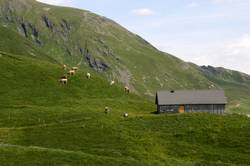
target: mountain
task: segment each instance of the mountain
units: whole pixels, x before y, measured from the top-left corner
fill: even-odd
[[[2,29],[8,33],[13,33],[11,37],[21,39],[17,41],[18,45],[9,42],[9,47],[1,46],[1,50],[4,51],[23,55],[38,56],[48,56],[61,64],[88,66],[94,70],[102,73],[108,79],[115,79],[122,83],[130,86],[132,90],[138,94],[152,96],[154,95],[157,89],[182,89],[209,88],[208,80],[198,71],[187,63],[169,54],[161,52],[139,36],[127,30],[111,20],[87,11],[61,7],[52,6],[39,3],[33,0],[23,0],[19,1],[13,0],[1,0],[1,8],[0,12]],[[25,47],[25,51],[19,47]],[[1,38],[5,42],[5,38]]]
[[[187,63],[171,55],[159,51],[142,38],[128,31],[113,21],[90,12],[76,9],[46,5],[32,0],[0,0],[0,155],[0,166],[16,165],[20,166],[35,165],[83,165],[94,166],[99,165],[118,166],[185,165],[250,165],[250,121],[246,115],[228,114],[221,116],[206,114],[185,114],[159,115],[153,114],[156,110],[152,96],[158,89],[187,89],[224,88],[229,100],[228,112],[249,114],[249,76],[236,71],[208,66],[201,67],[191,63]],[[73,66],[80,67],[75,76],[70,76],[67,85],[62,85],[58,80]],[[127,95],[123,89],[128,83],[134,92]],[[91,79],[86,78],[86,72],[91,72]],[[111,86],[110,80],[116,79],[115,85]],[[68,70],[63,70],[63,64],[67,64]],[[106,106],[110,112],[105,113]],[[124,113],[128,113],[128,117],[124,117]]]
[[[209,67],[206,69],[193,64],[185,62],[169,54],[160,51],[155,48],[148,42],[139,36],[130,32],[110,19],[97,15],[88,11],[63,7],[60,7],[39,3],[33,0],[0,0],[0,33],[2,37],[0,39],[0,51],[20,55],[47,60],[56,64],[72,66],[77,66],[81,68],[87,68],[100,74],[108,80],[114,80],[121,84],[129,86],[132,91],[138,95],[153,98],[157,90],[166,89],[200,89],[221,88],[226,90],[227,97],[229,98],[229,111],[246,113],[250,111],[247,106],[250,102],[249,87],[249,76],[239,72],[225,69]],[[216,72],[211,69],[216,69]]]

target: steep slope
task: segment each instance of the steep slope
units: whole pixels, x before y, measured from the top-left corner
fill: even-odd
[[[130,85],[131,89],[139,94],[144,94],[152,97],[157,89],[189,89],[208,88],[210,83],[196,68],[178,59],[173,56],[159,51],[139,36],[128,31],[113,21],[101,16],[96,15],[90,12],[86,11],[69,8],[51,6],[39,3],[33,0],[0,0],[0,20],[1,24],[11,31],[15,31],[25,38],[23,41],[17,41],[17,44],[12,44],[11,47],[15,47],[22,44],[26,39],[30,41],[43,51],[44,54],[48,55],[59,63],[73,65],[88,66],[99,72],[103,72],[108,80],[115,79],[124,84]],[[16,53],[18,52],[2,47],[3,51]],[[40,52],[32,52],[39,57]],[[1,38],[0,40],[5,40],[5,38]]]
[[[65,73],[60,64],[56,64],[34,57],[15,55],[6,53],[0,55],[0,129],[0,165],[6,166],[13,165],[23,166],[32,165],[91,165],[124,166],[129,165],[140,166],[160,165],[158,166],[174,165],[250,165],[250,141],[250,122],[248,117],[233,115],[220,116],[205,114],[159,115],[153,114],[155,108],[154,103],[137,96],[125,94],[122,87],[118,85],[112,87],[101,75],[91,72],[92,77],[89,81],[84,75],[90,69],[83,68],[74,76],[69,79],[68,85],[61,85],[57,79]],[[103,109],[107,106],[111,109],[111,113],[105,114]],[[123,118],[123,112],[128,112],[129,118]]]

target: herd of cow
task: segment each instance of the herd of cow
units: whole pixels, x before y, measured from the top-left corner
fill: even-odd
[[[74,76],[79,69],[78,67],[73,67],[66,73],[68,74],[63,75],[60,79],[59,81],[64,85],[67,85],[69,77]],[[130,90],[128,86],[125,86],[124,89],[125,93],[130,93]],[[87,80],[88,79],[92,78],[91,77],[91,74],[90,73],[86,73]],[[67,65],[63,65],[63,70],[65,71],[69,70],[68,69]],[[110,83],[111,86],[115,84],[115,82],[113,79]]]
[[[76,73],[79,69],[78,67],[72,67],[65,75],[61,77],[59,81],[64,85],[67,85],[68,81],[68,78],[75,75]],[[128,86],[125,86],[124,89],[125,93],[130,93],[130,90]],[[105,107],[105,112],[107,115],[110,111],[109,107]],[[88,79],[92,78],[91,77],[91,74],[90,73],[86,73],[87,80]],[[68,69],[67,65],[63,65],[63,70],[65,71],[69,70]],[[110,87],[111,86],[115,84],[115,82],[113,79],[110,83]],[[124,117],[128,117],[128,113],[124,113],[123,117],[124,115]]]
[[[65,85],[68,83],[68,79],[70,76],[74,76],[78,70],[80,68],[76,67],[72,67],[67,73],[68,74],[63,75],[60,79],[60,82]],[[89,80],[91,76],[91,74],[89,73],[87,73],[86,76]],[[63,65],[63,69],[66,71],[68,67],[66,66],[68,65]]]

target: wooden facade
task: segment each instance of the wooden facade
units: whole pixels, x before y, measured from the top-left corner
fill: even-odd
[[[157,112],[160,113],[190,113],[199,112],[210,113],[219,114],[223,114],[225,110],[225,104],[205,104],[207,105],[201,104],[189,104],[185,105],[157,105]]]

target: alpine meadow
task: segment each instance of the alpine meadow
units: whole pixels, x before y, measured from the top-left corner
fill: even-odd
[[[155,165],[159,166],[194,165],[250,165],[250,89],[250,75],[221,67],[201,66],[181,60],[173,55],[160,51],[148,42],[138,35],[129,31],[110,19],[87,11],[73,8],[48,5],[32,0],[0,0],[0,166],[16,166],[79,165],[94,166],[98,165],[109,166],[148,166]],[[164,90],[224,90],[227,98],[226,112],[222,115],[206,113],[169,113],[156,114],[155,96],[157,91]]]

